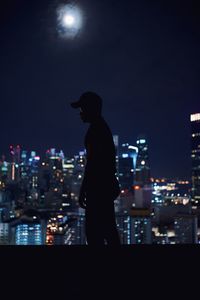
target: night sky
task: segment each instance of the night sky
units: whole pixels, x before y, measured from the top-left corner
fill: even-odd
[[[84,23],[81,31],[75,39],[64,39],[59,36],[57,29],[56,10],[59,4],[68,2],[51,0],[17,1],[11,0],[1,5],[0,20],[0,34],[1,44],[0,51],[1,119],[0,154],[7,153],[10,144],[19,144],[26,150],[36,150],[41,156],[47,148],[52,147],[63,150],[68,157],[83,149],[83,139],[88,126],[80,120],[78,111],[72,109],[68,104],[89,89],[98,93],[104,100],[103,114],[114,135],[119,133],[120,143],[127,142],[134,145],[139,134],[145,134],[149,143],[149,150],[152,176],[190,178],[190,113],[200,112],[200,10],[195,1],[165,1],[133,0],[129,1],[91,0],[75,1],[83,13]]]

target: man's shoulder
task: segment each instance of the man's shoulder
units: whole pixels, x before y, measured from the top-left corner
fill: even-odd
[[[88,129],[86,133],[85,137],[90,140],[92,139],[96,140],[100,140],[102,137],[104,140],[108,138],[108,139],[112,138],[112,133],[106,121],[102,118],[99,122],[95,124],[91,124]]]
[[[103,117],[99,125],[99,127],[105,131],[106,132],[110,132],[111,134],[111,130],[108,124]]]

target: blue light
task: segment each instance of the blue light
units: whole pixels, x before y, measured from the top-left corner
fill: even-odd
[[[146,140],[145,139],[141,139],[139,140],[140,144],[142,144],[146,143]]]

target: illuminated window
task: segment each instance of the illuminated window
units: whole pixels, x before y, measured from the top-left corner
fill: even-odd
[[[198,121],[200,121],[200,113],[195,113],[197,114],[192,114],[190,117],[191,122]]]

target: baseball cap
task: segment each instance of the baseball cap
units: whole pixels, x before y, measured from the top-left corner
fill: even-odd
[[[102,106],[102,100],[100,96],[93,92],[89,92],[91,91],[87,92],[86,92],[81,95],[78,101],[72,102],[71,105],[72,108],[82,108],[94,110],[101,110]]]

